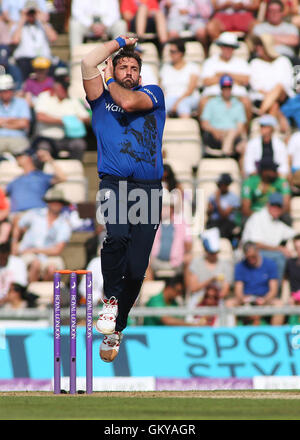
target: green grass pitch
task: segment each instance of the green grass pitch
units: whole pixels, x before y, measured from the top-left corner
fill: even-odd
[[[124,393],[124,397],[119,393],[95,393],[91,396],[83,395],[63,395],[55,396],[49,393],[0,393],[0,420],[7,420],[112,420],[277,420],[300,420],[300,391],[289,391],[270,392],[250,391],[232,391],[211,391],[193,392],[185,392],[184,394],[168,392],[152,393],[148,397],[147,393]]]

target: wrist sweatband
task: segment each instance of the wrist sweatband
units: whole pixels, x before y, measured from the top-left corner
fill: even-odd
[[[120,48],[124,47],[125,45],[126,47],[126,43],[125,39],[122,38],[122,37],[118,37],[115,39],[118,43]]]
[[[105,81],[107,85],[107,87],[110,83],[115,82],[115,79],[111,77],[110,77]]]

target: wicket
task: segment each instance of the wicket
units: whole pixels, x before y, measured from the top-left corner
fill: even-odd
[[[70,275],[70,394],[76,394],[76,356],[77,304],[77,275],[86,275],[86,393],[90,395],[93,391],[92,341],[93,323],[93,308],[92,285],[92,272],[83,270],[61,270],[55,272],[54,277],[54,365],[54,394],[61,394],[61,336],[60,332],[61,328],[61,297],[60,286],[62,273]]]

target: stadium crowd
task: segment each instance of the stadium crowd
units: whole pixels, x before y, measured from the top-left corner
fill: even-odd
[[[95,304],[100,302],[103,288],[99,253],[105,230],[94,218],[82,219],[70,192],[64,192],[70,168],[81,170],[86,152],[95,151],[95,139],[90,137],[90,107],[77,87],[75,52],[91,44],[130,33],[140,38],[136,50],[143,60],[142,76],[143,84],[159,84],[164,91],[167,117],[163,148],[165,162],[162,222],[156,236],[140,301],[141,305],[157,307],[185,305],[192,311],[186,318],[166,317],[144,319],[144,325],[219,325],[216,316],[197,316],[194,307],[224,305],[230,307],[252,304],[279,307],[285,304],[300,304],[300,103],[300,65],[299,50],[300,6],[297,0],[87,0],[1,0],[0,5],[0,308],[16,309],[39,306],[39,298],[30,289],[31,283],[52,281],[54,270],[65,268],[64,253],[75,231],[91,231],[91,236],[85,244],[87,269],[93,270]],[[276,314],[270,317],[251,316],[232,320],[231,324],[272,325],[299,322],[299,317]],[[53,53],[53,47],[62,33],[68,35],[70,59],[66,61]],[[146,286],[161,279],[164,283],[158,291],[148,294]],[[204,231],[195,229],[185,210],[186,204],[194,222],[204,222]],[[204,193],[200,205],[195,196],[199,188]],[[60,14],[63,25],[55,23]],[[84,287],[81,283],[79,292],[84,296]],[[85,194],[81,201],[88,202]]]

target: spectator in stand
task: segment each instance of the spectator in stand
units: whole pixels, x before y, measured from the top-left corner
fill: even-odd
[[[7,152],[14,154],[18,153],[28,147],[29,143],[27,133],[29,129],[31,116],[29,107],[25,99],[15,96],[15,84],[11,75],[5,74],[0,76],[0,153]]]
[[[247,114],[247,119],[250,120],[252,116],[252,105],[248,95],[247,88],[249,84],[250,74],[250,70],[249,63],[240,57],[234,55],[234,50],[240,46],[236,35],[228,32],[223,32],[215,42],[220,48],[220,54],[211,56],[204,61],[201,74],[203,89],[199,107],[199,114],[201,115],[203,109],[209,98],[213,96],[219,96],[221,92],[219,81],[222,76],[227,75],[231,76],[234,83],[232,89],[232,96],[237,97],[240,99],[244,106]]]
[[[103,279],[101,267],[101,262],[100,253],[99,251],[97,256],[91,259],[86,267],[86,270],[91,271],[93,275],[93,304],[96,306],[101,304],[104,298],[103,289]],[[78,285],[79,292],[84,302],[86,295],[86,281],[84,276]]]
[[[252,30],[252,34],[255,35],[260,36],[264,34],[269,34],[273,36],[274,47],[276,51],[281,55],[287,56],[291,60],[293,64],[299,64],[298,57],[295,57],[299,42],[299,33],[297,28],[295,25],[284,20],[284,4],[279,0],[269,0],[267,7],[266,21],[256,24]]]
[[[171,59],[171,63],[164,64],[160,72],[160,82],[165,94],[166,110],[169,115],[176,115],[183,118],[191,118],[192,112],[197,109],[200,97],[198,86],[200,74],[199,68],[196,64],[185,60],[185,43],[181,40],[173,40],[169,46],[169,52]]]
[[[250,45],[253,45],[254,50],[256,57],[250,61],[250,97],[254,106],[256,107],[255,112],[259,115],[269,113],[278,118],[279,108],[289,96],[293,96],[293,67],[290,61],[287,57],[279,55],[274,47],[272,35],[265,34],[260,36],[253,36]]]
[[[12,283],[9,288],[8,292],[6,296],[3,300],[3,308],[7,310],[11,310],[22,309],[30,307],[36,307],[36,300],[39,296],[26,291],[26,288],[22,286],[17,283]]]
[[[156,295],[151,297],[146,304],[147,307],[174,307],[175,309],[178,304],[176,300],[177,297],[183,297],[184,293],[184,285],[183,281],[181,277],[175,277],[167,280],[163,291]],[[168,316],[154,317],[144,317],[144,325],[149,325],[153,326],[157,325],[176,326],[192,326],[196,324],[192,323],[188,323],[184,318],[180,318],[166,315]],[[174,314],[176,314],[176,310],[174,310]]]
[[[290,182],[291,186],[296,187],[297,187],[299,191],[300,179],[299,181],[300,173],[300,131],[297,131],[293,133],[288,142],[288,156],[290,171],[290,173],[288,177]]]
[[[190,31],[195,38],[202,43],[203,47],[206,49],[208,44],[207,25],[209,19],[213,13],[213,9],[211,0],[164,0],[160,2],[162,7],[164,7],[167,18],[168,38],[171,39],[179,38],[183,31]]]
[[[46,206],[45,202],[43,198],[47,190],[52,186],[58,183],[65,181],[66,177],[60,168],[55,162],[49,152],[45,151],[41,151],[37,154],[38,158],[42,163],[49,162],[52,164],[55,174],[47,174],[36,168],[34,156],[34,152],[29,149],[22,152],[16,157],[18,165],[23,169],[24,173],[10,182],[6,188],[6,194],[10,197],[11,207],[11,213],[15,214],[30,210],[37,208],[42,208]]]
[[[295,79],[296,85],[295,83],[296,95],[291,97],[285,101],[283,105],[279,108],[282,115],[282,117],[286,118],[284,129],[288,134],[290,131],[290,127],[295,127],[300,129],[300,90],[299,86],[300,82],[300,75],[298,71]]]
[[[291,190],[288,182],[286,178],[279,176],[277,169],[278,169],[278,165],[270,158],[264,158],[257,164],[257,173],[251,175],[243,181],[242,188],[242,213],[244,218],[248,218],[254,213],[259,211],[267,205],[270,195],[274,193],[280,193],[283,199],[282,212],[285,215],[289,213],[290,209]]]
[[[149,85],[153,84],[158,85],[158,78],[151,64],[143,62],[142,65],[141,69],[141,73],[142,85]],[[136,51],[139,55],[142,60],[144,51],[142,47],[143,46],[137,45],[135,48],[135,53]]]
[[[78,98],[69,98],[68,92],[69,82],[63,77],[59,79],[56,77],[52,90],[43,92],[39,95],[35,103],[34,108],[37,122],[36,127],[36,138],[34,141],[34,146],[39,149],[40,148],[46,149],[56,156],[59,156],[60,151],[66,151],[69,158],[81,160],[84,152],[87,146],[85,138],[86,134],[86,129],[85,124],[90,124],[90,116],[88,111]]]
[[[117,0],[106,1],[100,0],[73,0],[71,7],[71,14],[69,26],[70,30],[70,46],[73,48],[84,42],[84,38],[97,39],[104,39],[108,38],[112,39],[122,35],[126,34],[127,28],[126,22],[121,19],[119,1]]]
[[[1,44],[1,34],[0,37],[0,69],[1,75],[5,73],[11,75],[13,78],[15,85],[15,89],[18,91],[22,89],[23,83],[23,78],[21,70],[19,68],[11,56],[12,50],[10,45]],[[1,32],[1,26],[0,27],[0,34]],[[1,20],[0,23],[1,24]]]
[[[173,271],[175,275],[182,275],[186,266],[190,261],[190,254],[192,246],[192,238],[189,230],[186,224],[182,218],[178,218],[174,211],[174,201],[172,200],[172,196],[166,189],[163,193],[162,220],[156,235],[151,253],[149,266],[147,274],[147,279],[154,279],[158,270],[163,269]]]
[[[1,5],[0,6],[0,43],[1,47],[4,47],[8,49],[11,41],[10,32],[10,26],[5,17],[3,13]]]
[[[237,234],[234,232],[237,228],[236,215],[237,211],[240,207],[240,198],[234,193],[228,189],[233,181],[231,175],[227,173],[222,173],[217,180],[217,189],[214,194],[210,195],[208,202],[207,214],[208,218],[206,226],[206,229],[217,227],[220,232],[220,236],[229,239],[231,242]]]
[[[26,80],[33,70],[32,63],[33,60],[40,55],[53,61],[50,44],[57,40],[57,33],[49,22],[48,23],[45,15],[40,13],[37,2],[30,0],[25,4],[25,9],[22,10],[21,17],[18,23],[12,31],[12,44],[17,46],[13,54],[14,57],[23,75],[23,79]]]
[[[261,135],[248,140],[245,150],[243,161],[243,167],[245,176],[257,173],[257,165],[259,161],[266,158],[274,161],[278,166],[278,171],[281,176],[287,177],[289,173],[288,153],[286,144],[284,143],[274,131],[277,125],[277,121],[274,116],[266,114],[259,118],[260,131]]]
[[[265,305],[271,305],[275,307],[281,307],[283,304],[279,298],[276,298],[278,291],[278,271],[275,263],[270,259],[263,256],[255,243],[250,242],[246,242],[243,247],[244,251],[245,259],[235,265],[235,275],[234,298],[228,299],[225,304],[229,307],[234,307],[248,304],[260,306]],[[273,315],[271,319],[271,325],[282,325],[284,322],[284,316],[280,315]],[[253,316],[249,318],[253,325],[260,325],[260,316]]]
[[[10,209],[10,203],[1,187],[0,188],[0,245],[9,241],[10,236],[12,227],[8,217],[9,217]]]
[[[15,242],[15,250],[16,254],[21,256],[28,268],[28,278],[29,282],[42,280],[47,281],[53,281],[54,271],[64,269],[64,262],[61,256],[67,242],[70,240],[72,232],[69,222],[61,215],[62,209],[70,203],[64,199],[63,192],[57,189],[53,189],[46,193],[44,200],[48,206],[39,210],[32,210],[24,214],[20,219],[14,230],[13,234]]]
[[[4,302],[7,294],[12,283],[17,283],[22,286],[26,287],[28,283],[28,279],[26,266],[22,259],[19,257],[11,254],[11,247],[9,242],[7,242],[0,244],[0,304],[1,306]]]
[[[40,15],[43,16],[44,20],[47,21],[49,20],[49,16],[47,8],[47,4],[46,0],[38,0],[34,1],[28,0],[2,0],[1,7],[5,21],[10,25],[17,24],[22,16],[22,12],[26,9],[29,9],[33,7],[37,8]]]
[[[284,223],[280,219],[283,214],[283,195],[279,193],[272,193],[269,197],[267,206],[252,214],[246,222],[242,235],[242,243],[250,241],[256,244],[262,256],[271,259],[276,262],[278,270],[279,280],[282,280],[286,259],[291,256],[290,250],[286,246],[286,242],[294,237],[296,233],[292,228]]]
[[[243,32],[246,34],[251,30],[256,21],[255,16],[260,4],[260,0],[212,0],[213,7],[215,13],[212,19],[208,24],[208,30],[211,40],[215,40],[224,31],[235,31]]]
[[[174,205],[174,210],[175,214],[182,213],[184,206],[184,202],[191,204],[191,199],[178,181],[173,169],[165,160],[164,167],[164,171],[162,179],[162,184],[163,188],[172,193],[172,198]]]
[[[232,96],[231,92],[233,84],[232,76],[224,75],[220,79],[221,96],[217,96],[210,99],[205,106],[201,116],[201,124],[203,141],[207,155],[220,156],[220,155],[231,156],[240,152],[239,148],[236,144],[240,143],[245,134],[245,125],[247,120],[243,104],[236,98]]]
[[[300,247],[300,236],[298,233],[294,238],[293,242],[296,253],[296,256],[288,259],[286,263],[284,278],[288,281],[289,285],[290,294],[289,303],[293,305],[300,305]]]
[[[128,30],[136,33],[140,41],[144,39],[146,32],[154,32],[156,31],[160,44],[164,44],[168,41],[167,25],[165,16],[163,12],[160,8],[159,1],[157,0],[120,0],[120,8],[122,16],[127,23]]]
[[[213,228],[205,231],[202,235],[203,246],[205,251],[204,256],[196,257],[193,259],[185,274],[185,282],[187,291],[192,295],[186,304],[192,308],[195,307],[204,297],[205,290],[209,285],[213,283],[217,285],[219,289],[219,298],[224,299],[229,293],[232,282],[233,274],[233,262],[229,260],[225,260],[219,257],[220,249],[220,236],[218,228]]]
[[[204,295],[194,307],[217,307],[220,302],[220,289],[218,285],[213,282],[206,287]],[[187,322],[193,323],[202,326],[219,326],[218,316],[212,315],[202,316],[204,315],[193,315],[187,317]]]
[[[51,65],[51,61],[44,57],[36,57],[32,62],[34,73],[24,82],[23,89],[23,94],[28,103],[30,107],[33,107],[36,99],[39,95],[41,93],[52,89],[54,82],[54,78],[49,75],[49,69]]]

